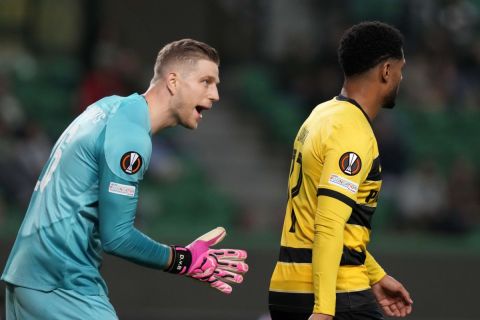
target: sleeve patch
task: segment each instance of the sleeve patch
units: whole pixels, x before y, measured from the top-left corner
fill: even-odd
[[[134,151],[130,151],[126,153],[121,157],[120,166],[123,172],[130,175],[134,174],[138,172],[142,166],[143,162],[143,160],[139,153],[138,153]]]
[[[340,158],[339,162],[339,166],[342,172],[350,176],[353,176],[359,173],[361,169],[362,165],[361,159],[360,158],[356,153],[352,152],[345,152]]]
[[[354,194],[358,192],[359,185],[349,180],[339,176],[335,174],[332,174],[329,179],[329,183],[349,191],[350,192]]]
[[[130,197],[134,197],[136,188],[135,186],[121,184],[113,182],[110,182],[109,187],[109,192],[112,193],[126,196]]]

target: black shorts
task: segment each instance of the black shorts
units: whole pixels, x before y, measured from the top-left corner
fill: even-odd
[[[337,294],[336,303],[336,314],[333,320],[384,320],[383,316],[379,309],[371,290],[366,290],[357,292]],[[280,303],[284,300],[281,293],[270,292],[269,299],[269,307],[272,320],[307,320],[312,313],[313,305],[313,296],[311,306],[305,309],[305,305],[301,307]],[[295,299],[288,299],[289,302],[295,301]],[[291,293],[286,295],[291,297]]]
[[[333,319],[336,320],[382,320],[384,319],[381,313],[377,310],[370,310],[372,311],[366,310],[361,311],[341,312],[337,313]],[[281,311],[270,310],[271,320],[306,320],[310,317],[311,313],[301,313]]]

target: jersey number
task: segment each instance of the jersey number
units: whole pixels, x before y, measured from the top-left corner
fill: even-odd
[[[68,128],[60,138],[54,150],[53,155],[50,159],[48,166],[42,178],[37,182],[37,186],[35,188],[35,192],[39,188],[41,193],[51,180],[53,174],[57,168],[62,156],[62,149],[65,145],[69,143],[79,128],[78,124],[74,123],[70,128]]]
[[[293,156],[290,173],[290,178],[294,170],[295,163],[299,163],[299,172],[296,185],[290,190],[290,199],[292,199],[298,195],[300,190],[303,178],[302,169],[302,153],[300,152],[299,151],[297,156],[297,151],[298,150],[294,149]],[[294,233],[297,219],[296,220],[295,212],[293,208],[293,204],[292,203],[291,219],[292,223],[289,232]]]

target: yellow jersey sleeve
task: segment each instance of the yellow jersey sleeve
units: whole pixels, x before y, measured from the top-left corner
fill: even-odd
[[[384,270],[378,263],[371,254],[367,251],[366,253],[366,257],[365,264],[367,268],[368,276],[370,281],[370,285],[372,285],[380,281],[386,274]]]
[[[358,130],[355,125],[348,123],[344,125],[335,125],[327,127],[328,135],[321,145],[317,145],[318,159],[324,164],[318,187],[317,196],[317,208],[315,216],[312,266],[315,302],[313,312],[334,315],[336,300],[336,280],[342,254],[343,240],[345,225],[351,214],[352,208],[356,203],[359,186],[366,178],[370,169],[373,160],[372,145],[372,138],[363,132]]]
[[[322,313],[331,315],[335,315],[336,293],[336,280],[342,254],[344,225],[351,210],[349,206],[334,198],[321,196],[318,202],[319,208],[315,217],[315,227],[312,257],[312,266],[314,290],[314,313]]]
[[[328,137],[323,144],[316,147],[322,151],[323,159],[323,168],[318,187],[318,195],[335,196],[339,196],[339,200],[350,203],[356,202],[360,184],[366,179],[372,164],[373,158],[373,143],[372,136],[363,131],[359,131],[352,123],[347,125],[332,125]]]

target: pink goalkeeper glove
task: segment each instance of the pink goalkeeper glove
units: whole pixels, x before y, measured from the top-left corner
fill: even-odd
[[[201,281],[208,282],[210,286],[226,294],[232,293],[232,287],[226,282],[235,283],[240,283],[244,280],[242,274],[248,271],[248,266],[244,261],[248,255],[245,250],[225,249],[210,249],[210,247],[220,242],[226,235],[226,230],[222,227],[218,227],[198,238],[186,247],[176,246],[172,246],[172,262],[166,271],[168,272],[185,275]]]

